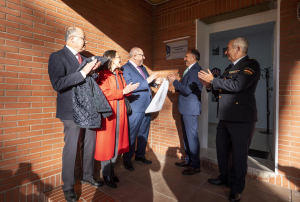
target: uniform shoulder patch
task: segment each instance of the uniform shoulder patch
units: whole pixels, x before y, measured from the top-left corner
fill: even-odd
[[[245,67],[244,72],[245,75],[251,75],[255,72],[254,71],[253,69],[249,67]]]

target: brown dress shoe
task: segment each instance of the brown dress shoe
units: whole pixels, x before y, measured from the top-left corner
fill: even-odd
[[[191,167],[187,169],[182,172],[183,175],[191,175],[201,172],[200,168],[196,169],[196,168]]]
[[[190,164],[185,161],[181,162],[176,162],[175,165],[181,167],[190,167]]]

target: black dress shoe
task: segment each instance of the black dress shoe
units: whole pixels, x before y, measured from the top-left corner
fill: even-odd
[[[119,180],[117,176],[115,175],[114,171],[112,171],[111,176],[112,180],[115,182],[119,182]]]
[[[65,200],[68,202],[74,202],[78,201],[76,191],[75,193],[74,189],[69,189],[71,190],[64,191]]]
[[[146,159],[145,156],[141,156],[143,157],[135,157],[135,161],[140,161],[146,164],[150,164],[153,162],[151,161]]]
[[[94,178],[92,178],[92,179],[88,181],[84,180],[81,180],[81,184],[89,184],[93,186],[98,187],[103,186],[104,183],[103,182],[98,180]]]
[[[209,179],[208,178],[208,182],[215,185],[221,185],[226,184],[226,183],[217,179],[211,179],[213,178]]]
[[[117,188],[117,186],[114,182],[111,176],[103,176],[105,182],[107,186],[114,188]]]
[[[175,165],[181,167],[190,167],[190,164],[185,161],[181,162],[176,162]]]
[[[191,167],[187,169],[182,172],[183,175],[191,175],[201,172],[200,168],[196,169],[196,168]]]
[[[123,161],[123,163],[126,169],[132,171],[134,170],[134,168],[131,162],[132,161]]]
[[[235,193],[231,191],[229,197],[229,201],[234,202],[239,202],[241,199],[241,194],[237,193]]]

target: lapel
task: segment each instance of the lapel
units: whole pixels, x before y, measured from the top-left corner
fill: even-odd
[[[67,59],[73,61],[77,66],[78,68],[79,64],[79,63],[77,59],[69,49],[68,49],[65,45],[63,49],[67,57]]]
[[[182,79],[184,80],[189,77],[189,75],[192,69],[196,67],[197,63],[197,61],[187,72],[183,77]]]
[[[140,78],[144,80],[144,78],[141,74],[131,63],[131,62],[128,61],[128,63],[132,70],[133,71],[138,75],[140,76]],[[143,72],[143,68],[141,68],[142,70]],[[146,76],[146,75],[144,72],[145,76]]]

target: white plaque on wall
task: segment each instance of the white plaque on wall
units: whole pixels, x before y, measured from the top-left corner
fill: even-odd
[[[186,40],[181,40],[183,41],[178,41],[166,44],[166,59],[169,60],[173,59],[184,58],[186,53],[188,49],[188,41]]]

